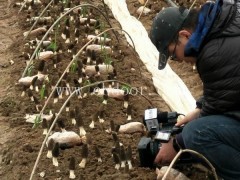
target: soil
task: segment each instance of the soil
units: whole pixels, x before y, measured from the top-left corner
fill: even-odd
[[[41,125],[33,129],[33,123],[27,123],[24,118],[26,114],[31,114],[38,113],[34,104],[27,95],[21,98],[22,87],[17,84],[26,66],[24,57],[21,53],[25,51],[24,44],[36,37],[31,37],[25,41],[23,38],[23,32],[28,31],[32,24],[26,23],[27,9],[18,14],[19,8],[13,5],[17,2],[13,0],[0,0],[0,65],[0,73],[1,77],[0,82],[0,131],[1,135],[0,140],[0,180],[24,180],[29,179],[44,138],[43,131]],[[84,127],[87,133],[87,137],[91,140],[89,146],[89,155],[85,169],[80,169],[78,165],[82,159],[82,145],[72,148],[64,150],[60,149],[60,154],[58,158],[59,167],[52,166],[52,160],[46,157],[47,149],[45,145],[37,166],[33,179],[69,179],[69,159],[74,156],[76,160],[76,179],[99,179],[103,180],[114,179],[140,179],[156,179],[156,175],[155,170],[148,168],[140,167],[140,163],[137,149],[137,145],[143,133],[123,134],[118,133],[118,137],[120,141],[126,147],[131,146],[132,150],[132,158],[133,170],[128,170],[121,167],[119,171],[114,168],[115,164],[112,157],[111,153],[114,143],[112,135],[105,132],[110,126],[110,121],[113,120],[116,125],[121,125],[127,123],[126,109],[123,106],[123,101],[111,98],[108,98],[104,116],[105,122],[102,124],[96,121],[94,130],[88,127],[91,122],[91,115],[97,111],[103,100],[102,97],[92,96],[88,95],[85,99],[78,99],[75,95],[71,100],[70,108],[73,109],[78,105],[84,123]],[[151,75],[146,69],[143,64],[129,47],[124,36],[117,34],[119,42],[116,39],[114,34],[109,31],[109,35],[113,40],[113,44],[118,45],[122,52],[117,57],[112,57],[117,74],[117,80],[127,83],[143,92],[143,95],[131,95],[129,101],[132,106],[132,121],[142,122],[143,112],[149,107],[156,107],[162,111],[170,111],[169,107],[157,93],[151,80]],[[197,73],[190,64],[169,62],[170,66],[182,79],[191,92],[195,99],[200,98],[202,91],[202,85]],[[45,70],[49,75],[51,83],[62,74],[71,59],[71,54],[67,52],[67,46],[63,46],[64,50],[61,56],[61,60],[57,65],[57,69],[54,69],[52,62],[45,62]],[[152,4],[152,12],[147,15],[142,15],[140,20],[149,32],[151,21],[155,15],[162,7],[168,5],[162,1],[154,0],[150,0],[148,6]],[[190,179],[208,179],[207,173],[195,168],[191,165],[184,165],[179,167]],[[100,2],[96,0],[86,1],[86,2],[94,5],[107,14],[113,27],[119,27],[118,23],[113,17],[109,9]],[[44,112],[46,114],[51,110],[57,113],[66,99],[66,96],[54,105],[52,97],[50,103]],[[78,127],[72,125],[70,121],[69,113],[63,111],[60,116],[66,119],[65,124],[66,130],[70,131],[79,132]],[[136,0],[127,0],[129,11],[133,16],[138,17],[136,10],[141,4]],[[93,149],[94,146],[98,146],[102,157],[103,162],[99,163]],[[39,60],[34,60],[34,67],[31,73],[33,75],[37,73],[37,68],[39,64]],[[78,77],[76,72],[69,72],[71,79],[70,84],[74,86],[73,79]],[[33,92],[43,106],[45,101],[40,99],[39,93]],[[58,31],[57,42],[64,44],[63,40],[60,36]],[[40,13],[43,8],[31,11],[31,16],[36,12]],[[106,80],[107,75],[101,75],[101,79]],[[93,13],[95,16],[100,14],[95,10]],[[55,131],[60,131],[60,127],[56,126]],[[54,32],[50,35],[54,39]],[[85,55],[81,55],[80,58],[85,58]],[[40,178],[40,173],[45,175]],[[78,50],[84,42],[78,46]],[[93,78],[94,82],[99,79]],[[92,34],[93,29],[89,30]],[[9,63],[12,60],[14,64]],[[62,26],[59,31],[63,30]],[[37,38],[41,39],[42,35]]]

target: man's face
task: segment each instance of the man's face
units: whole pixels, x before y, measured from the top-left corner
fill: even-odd
[[[190,36],[191,36],[191,33],[185,30],[181,31],[180,31],[176,40],[168,46],[169,55],[173,57],[172,60],[174,60],[180,62],[184,61],[188,63],[194,64],[196,62],[196,58],[194,57],[185,57],[184,54],[184,50],[186,45],[188,41]]]

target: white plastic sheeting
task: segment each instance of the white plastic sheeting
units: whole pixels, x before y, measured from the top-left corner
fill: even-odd
[[[180,113],[186,114],[194,109],[196,105],[195,100],[190,92],[184,83],[175,73],[168,64],[164,70],[158,70],[158,59],[159,53],[156,48],[152,43],[148,36],[148,33],[140,21],[138,21],[135,17],[130,14],[125,0],[103,0],[106,4],[111,10],[113,14],[115,19],[120,23],[122,29],[129,33],[134,43],[137,52],[140,58],[145,65],[149,72],[152,73],[152,77],[153,83],[158,93],[164,100],[169,106],[172,111],[176,111]],[[127,41],[132,45],[130,38],[126,34]]]

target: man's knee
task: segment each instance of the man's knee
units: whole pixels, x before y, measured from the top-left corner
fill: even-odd
[[[198,150],[198,148],[202,145],[203,141],[202,137],[201,137],[202,132],[201,129],[203,128],[199,127],[199,125],[200,123],[196,121],[192,121],[185,125],[184,129],[183,127],[182,135],[184,143],[186,147],[186,148],[194,150]]]

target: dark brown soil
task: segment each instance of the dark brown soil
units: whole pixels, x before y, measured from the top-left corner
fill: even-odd
[[[18,15],[19,7],[14,7],[15,0],[0,0],[0,63],[0,73],[1,77],[0,82],[0,131],[1,135],[0,140],[0,180],[24,180],[29,179],[32,171],[44,138],[41,126],[33,129],[33,124],[25,122],[24,115],[36,113],[35,104],[31,102],[28,96],[20,97],[22,90],[20,86],[16,84],[20,78],[26,66],[24,57],[22,55],[24,45],[28,40],[24,41],[22,33],[30,29],[30,24],[25,23],[27,12],[25,9]],[[137,145],[142,135],[141,133],[127,134],[118,134],[119,139],[123,143],[124,147],[131,146],[133,155],[132,160],[133,166],[133,170],[128,171],[122,168],[119,171],[114,168],[115,165],[111,155],[111,150],[114,145],[112,135],[105,132],[110,126],[110,120],[114,121],[117,126],[127,122],[126,109],[123,108],[123,102],[109,97],[104,116],[105,121],[102,126],[97,121],[93,130],[88,127],[91,122],[91,115],[97,111],[103,100],[101,97],[89,96],[83,99],[78,99],[73,95],[70,108],[80,107],[80,112],[84,121],[84,126],[88,135],[91,139],[91,143],[89,147],[89,157],[85,169],[80,169],[78,165],[82,159],[81,151],[83,146],[76,146],[70,149],[60,150],[59,163],[58,167],[52,166],[52,160],[46,157],[47,149],[45,145],[33,179],[69,179],[69,173],[68,168],[69,160],[73,155],[76,159],[76,179],[99,179],[103,180],[116,179],[145,179],[156,179],[155,170],[152,169],[139,167],[140,164],[137,149]],[[133,107],[132,114],[133,121],[142,122],[142,118],[144,110],[149,107],[156,107],[162,111],[171,111],[163,100],[156,92],[151,79],[151,75],[146,69],[134,52],[132,48],[128,47],[126,40],[123,36],[118,34],[119,43],[112,32],[108,34],[113,40],[113,44],[118,45],[123,53],[121,54],[120,58],[113,58],[114,66],[117,72],[117,80],[127,83],[134,87],[142,89],[143,95],[138,94],[130,97],[129,101]],[[202,86],[198,76],[197,72],[193,71],[192,66],[184,63],[180,64],[170,61],[170,65],[173,69],[182,79],[190,90],[196,100],[202,93]],[[62,60],[57,65],[58,69],[53,69],[53,62],[46,62],[45,67],[51,80],[58,78],[60,73],[62,74],[71,59],[71,55],[66,52],[66,46],[64,46],[65,50],[61,56]],[[154,16],[166,4],[162,1],[150,0],[148,4],[152,4],[152,12],[148,15],[143,15],[140,20],[148,31]],[[207,179],[206,174],[195,168],[190,165],[185,165],[182,169],[184,173],[192,179]],[[87,2],[97,6],[101,11],[107,14],[113,27],[119,27],[119,23],[114,19],[109,9],[103,5],[100,1],[92,0]],[[44,113],[46,114],[50,109],[57,113],[66,99],[66,96],[55,105],[52,98]],[[66,119],[65,124],[67,130],[78,132],[78,127],[71,125],[69,114],[63,110],[60,116]],[[128,0],[127,2],[130,13],[137,18],[136,9],[141,6],[137,0]],[[93,148],[96,144],[100,149],[103,161],[102,163],[98,163]],[[71,78],[70,85],[74,86],[73,79],[77,77],[77,72],[69,72]],[[34,60],[35,63],[32,75],[37,73],[38,60]],[[60,36],[62,29],[60,28],[56,42],[64,42]],[[43,106],[45,100],[41,100],[39,93],[34,93]],[[107,75],[101,75],[102,80],[107,80]],[[40,172],[45,172],[44,178],[40,177]],[[15,61],[13,65],[8,62],[11,60]],[[99,12],[93,11],[96,17]],[[59,127],[56,127],[55,131],[60,131]],[[42,8],[34,11],[41,12]],[[77,47],[80,49],[84,42]],[[85,58],[82,54],[80,58]]]

